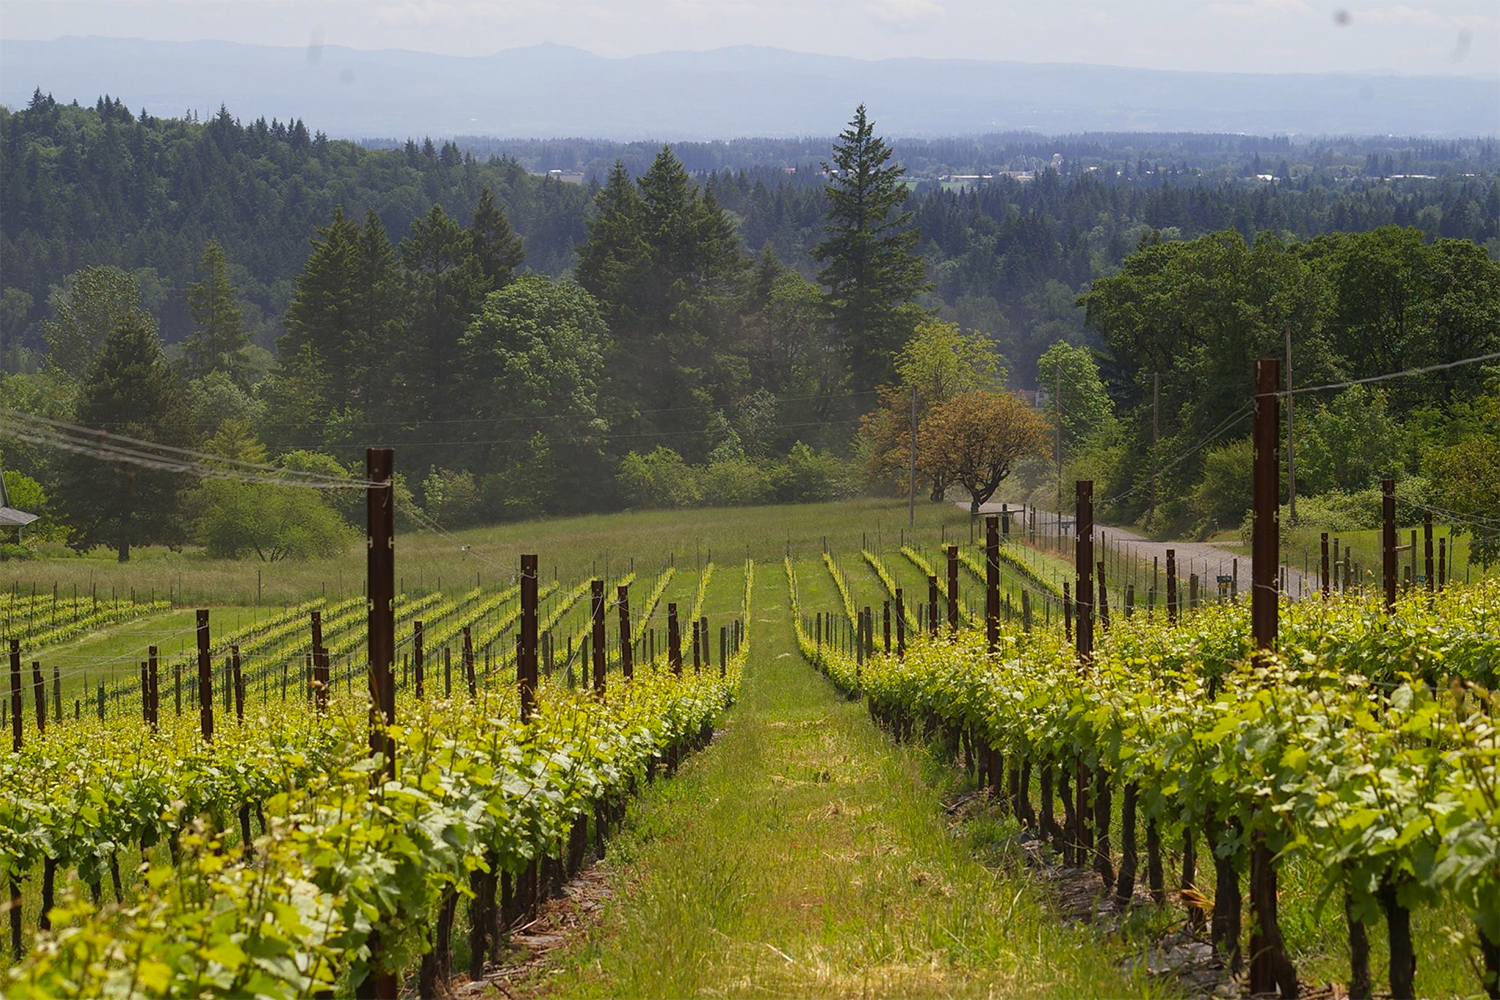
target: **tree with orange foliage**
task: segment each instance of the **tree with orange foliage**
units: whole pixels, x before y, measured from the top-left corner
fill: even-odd
[[[946,484],[960,484],[970,494],[970,513],[977,515],[981,507],[1024,458],[1043,454],[1047,428],[1045,419],[1013,393],[978,390],[963,393],[934,409],[919,428],[918,463],[930,475]]]

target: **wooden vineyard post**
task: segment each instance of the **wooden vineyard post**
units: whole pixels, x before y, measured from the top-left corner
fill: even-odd
[[[472,699],[477,697],[477,680],[475,668],[475,659],[472,641],[471,629],[470,625],[464,625],[461,630],[462,642],[462,661],[469,697]]]
[[[63,718],[60,667],[55,664],[52,670],[53,694],[53,717],[60,723]]]
[[[936,575],[928,575],[928,589],[927,622],[930,635],[936,636],[938,631],[938,584]]]
[[[395,600],[394,541],[393,450],[388,448],[366,449],[367,562],[366,595],[368,648],[369,746],[371,755],[384,757],[384,766],[377,782],[394,778],[394,742],[387,730],[395,721],[395,695],[394,676],[395,640],[394,614]],[[370,972],[364,982],[354,992],[380,1000],[396,1000],[399,989],[398,972],[383,968],[380,930],[377,926],[368,939]]]
[[[891,618],[891,604],[889,600],[883,601],[883,651],[886,655],[890,654],[892,649]]]
[[[240,652],[238,644],[231,644],[231,679],[234,697],[234,704],[237,721],[244,722],[244,687],[241,666]]]
[[[425,668],[424,625],[423,621],[419,619],[413,622],[413,638],[412,661],[415,690],[416,697],[420,700],[425,697]]]
[[[1424,562],[1425,585],[1430,596],[1435,592],[1434,554],[1433,528],[1432,515],[1430,511],[1425,511],[1423,520]]]
[[[209,611],[205,609],[197,609],[196,616],[197,660],[198,672],[198,690],[200,713],[200,728],[203,738],[207,741],[212,741],[214,728],[212,692],[212,669],[210,653],[210,626]]]
[[[154,727],[159,725],[159,655],[157,646],[148,646],[148,670],[150,689],[151,713],[150,723]]]
[[[602,698],[606,690],[606,636],[604,580],[596,579],[591,582],[591,645],[593,676],[593,688],[596,695]]]
[[[697,673],[701,671],[700,652],[701,633],[700,622],[694,618],[691,622],[693,648],[692,657],[694,672]]]
[[[1100,628],[1107,630],[1110,624],[1109,609],[1106,584],[1106,562],[1102,560],[1096,564],[1098,579],[1098,619]]]
[[[14,751],[19,753],[23,746],[23,732],[22,713],[23,709],[20,642],[19,638],[11,638],[9,642],[10,676],[10,710]],[[11,912],[19,914],[18,908]]]
[[[1382,480],[1382,561],[1385,609],[1389,613],[1393,613],[1396,598],[1397,576],[1397,549],[1395,518],[1395,480],[1387,478]]]
[[[680,628],[676,603],[668,603],[668,654],[670,667],[675,675],[681,676],[683,670],[682,655],[680,645],[681,641]]]
[[[538,603],[539,582],[537,557],[534,553],[521,556],[521,617],[518,635],[517,672],[522,722],[529,722],[535,706],[535,690],[537,679]]]
[[[1437,587],[1439,591],[1443,590],[1446,584],[1447,544],[1447,538],[1440,538],[1438,542]]]
[[[628,682],[633,679],[633,650],[631,640],[631,628],[629,604],[629,585],[618,585],[617,590],[621,656],[621,670],[624,680]]]
[[[896,638],[896,651],[898,657],[904,658],[906,643],[906,620],[903,589],[898,587],[895,592],[895,616]]]
[[[999,647],[1000,587],[999,555],[1000,535],[997,518],[993,515],[988,515],[985,520],[986,582],[986,636],[987,650],[992,654],[997,652]]]
[[[1251,619],[1254,643],[1258,649],[1269,650],[1275,646],[1279,624],[1278,578],[1279,565],[1279,414],[1277,389],[1280,375],[1278,359],[1260,359],[1256,362],[1253,436],[1254,454]],[[1250,902],[1254,919],[1250,942],[1249,984],[1251,993],[1269,993],[1279,988],[1284,1000],[1295,1000],[1297,992],[1296,974],[1285,951],[1277,915],[1277,875],[1271,850],[1265,841],[1265,831],[1258,826],[1252,835],[1250,866]]]
[[[1094,565],[1092,480],[1078,480],[1075,484],[1076,525],[1075,542],[1075,614],[1074,633],[1080,673],[1084,672],[1092,657],[1093,641]],[[1076,794],[1074,856],[1080,865],[1095,852],[1089,820],[1090,813],[1088,793],[1092,783],[1088,767],[1081,757],[1076,761],[1075,788]]]
[[[701,639],[703,646],[703,657],[705,667],[711,667],[712,663],[710,641],[711,635],[708,620],[706,616],[702,616],[699,620],[699,628]]]
[[[719,634],[720,660],[720,674],[721,678],[725,677],[727,673],[728,649],[728,628],[721,625]]]
[[[950,632],[956,635],[959,627],[958,556],[958,545],[947,545],[947,621]]]
[[[1329,536],[1327,532],[1322,532],[1320,539],[1321,549],[1320,580],[1322,597],[1326,600],[1331,594]]]
[[[1073,620],[1074,609],[1071,597],[1070,583],[1063,581],[1062,586],[1062,600],[1066,642],[1070,644],[1074,641]]]
[[[32,670],[36,720],[37,720],[38,735],[45,734],[47,719],[47,710],[45,684],[40,662],[33,659],[31,666]]]
[[[1178,617],[1178,584],[1176,568],[1175,550],[1168,548],[1166,552],[1166,603],[1169,622],[1176,624]],[[1237,566],[1234,572],[1237,577]]]
[[[327,710],[328,696],[328,668],[327,653],[323,646],[321,612],[314,609],[310,614],[311,619],[314,699],[318,714],[325,714]]]

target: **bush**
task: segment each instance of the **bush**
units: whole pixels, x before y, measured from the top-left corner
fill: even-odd
[[[207,480],[195,492],[192,504],[200,510],[196,524],[196,536],[211,556],[235,559],[254,553],[264,561],[273,562],[288,558],[328,557],[341,553],[354,535],[335,510],[321,495],[322,491],[266,484],[249,485],[220,480]]]
[[[480,519],[482,503],[481,492],[473,474],[467,471],[455,471],[442,468],[434,468],[423,481],[424,510],[440,524],[448,528],[461,528],[477,523]]]
[[[620,462],[619,485],[628,502],[636,508],[665,508],[694,506],[702,500],[698,471],[687,464],[678,453],[671,449],[660,446],[644,455],[632,451]]]
[[[1202,477],[1192,490],[1189,499],[1189,507],[1197,519],[1196,528],[1200,535],[1206,535],[1218,527],[1228,528],[1241,522],[1252,501],[1252,485],[1254,464],[1253,441],[1247,437],[1206,452],[1203,463]]]
[[[765,503],[772,497],[775,486],[770,469],[763,463],[741,457],[722,459],[712,462],[699,473],[699,480],[704,501],[712,506],[738,506]]]
[[[787,457],[776,465],[773,474],[776,499],[785,502],[806,502],[838,499],[856,495],[860,472],[857,467],[826,451],[819,452],[799,441],[792,448]]]

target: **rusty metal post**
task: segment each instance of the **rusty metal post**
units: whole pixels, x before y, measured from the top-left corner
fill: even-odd
[[[203,738],[207,741],[212,741],[214,728],[212,692],[212,670],[210,648],[210,626],[209,611],[205,609],[197,609],[196,616],[197,660],[198,674],[198,691],[200,707],[200,728]]]

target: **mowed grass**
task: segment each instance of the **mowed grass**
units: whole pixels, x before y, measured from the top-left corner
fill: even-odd
[[[606,862],[616,893],[595,928],[560,952],[551,971],[528,986],[552,997],[813,996],[1136,996],[1149,991],[1124,968],[1122,952],[1046,914],[1026,876],[981,865],[968,840],[949,827],[943,803],[952,774],[936,766],[921,748],[895,747],[872,725],[861,705],[843,699],[805,664],[793,645],[783,570],[775,564],[758,566],[751,639],[754,653],[737,706],[729,713],[713,746],[689,760],[673,780],[656,782],[636,803]],[[798,570],[804,601],[837,602],[820,562],[803,559]]]
[[[643,583],[674,558],[679,575],[692,574],[711,558],[720,568],[742,564],[747,555],[759,564],[778,564],[789,548],[794,556],[821,552],[824,538],[834,550],[857,553],[863,539],[884,551],[896,551],[901,535],[930,545],[944,536],[966,541],[969,516],[949,503],[918,503],[914,528],[906,528],[907,510],[904,500],[864,498],[817,504],[629,512],[546,519],[442,533],[398,524],[396,544],[397,587],[411,593],[440,589],[457,594],[480,583],[487,588],[511,584],[523,553],[537,553],[543,578],[568,582],[606,573],[611,580],[634,568]],[[328,559],[275,561],[213,559],[192,548],[177,553],[161,547],[134,548],[131,562],[120,564],[101,549],[87,556],[56,554],[48,558],[0,563],[0,588],[49,590],[55,582],[63,594],[76,584],[82,594],[95,584],[101,596],[107,592],[169,595],[177,605],[216,604],[283,606],[321,595],[332,599],[361,593],[365,572],[365,548],[357,539],[341,556]]]

